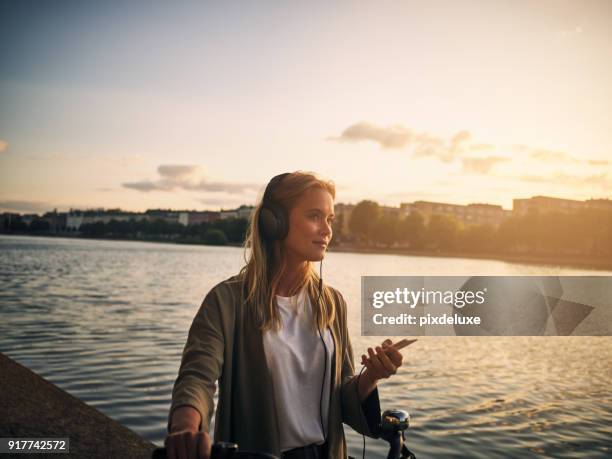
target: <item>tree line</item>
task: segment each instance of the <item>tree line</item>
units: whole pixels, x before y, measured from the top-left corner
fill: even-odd
[[[349,231],[343,231],[345,215],[339,215],[334,222],[334,237],[331,245],[348,244],[358,247],[382,247],[406,249],[413,251],[433,252],[484,253],[552,255],[574,255],[594,257],[612,257],[612,210],[602,209],[587,209],[566,213],[557,212],[533,213],[522,216],[511,216],[504,219],[498,227],[490,225],[466,225],[456,219],[446,215],[432,215],[429,219],[416,211],[402,218],[396,213],[385,213],[375,201],[365,200],[355,205],[348,222]],[[244,242],[248,223],[246,219],[225,219],[188,226],[159,219],[153,221],[132,219],[125,221],[112,220],[107,223],[99,222],[80,225],[81,236],[128,239],[167,240],[218,245],[233,244],[239,245]],[[48,234],[51,229],[49,221],[43,218],[36,218],[29,225],[19,219],[14,219],[1,231],[13,233]]]
[[[149,221],[144,219],[112,220],[108,222],[99,222],[82,224],[77,232],[83,237],[100,238],[133,239],[139,239],[196,243],[200,243],[214,245],[241,244],[246,236],[247,220],[243,219],[230,219],[211,222],[203,222],[199,224],[188,226],[159,219]],[[29,224],[17,219],[12,221],[5,231],[15,233],[46,234],[51,233],[51,225],[49,221],[43,218],[36,218]]]
[[[524,216],[511,216],[504,219],[498,227],[484,224],[476,225],[466,225],[454,218],[446,215],[434,214],[428,219],[418,212],[414,212],[403,218],[396,214],[382,212],[381,208],[375,201],[361,201],[352,211],[348,222],[349,232],[344,235],[340,229],[343,224],[342,219],[337,219],[335,232],[340,240],[362,246],[403,247],[416,250],[454,252],[528,254],[549,255],[583,255],[599,257],[612,256],[612,210],[600,209],[586,209],[569,213],[554,212],[538,213],[531,213]]]
[[[151,221],[131,219],[127,221],[112,220],[108,223],[98,222],[81,225],[79,230],[85,237],[112,237],[123,238],[129,236],[154,240],[159,239],[170,239],[177,242],[188,242],[215,245],[240,244],[244,241],[248,221],[244,219],[230,219],[206,222],[188,226],[159,219]]]

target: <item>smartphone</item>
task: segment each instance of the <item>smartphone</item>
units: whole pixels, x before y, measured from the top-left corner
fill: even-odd
[[[399,350],[417,341],[417,339],[403,339],[399,341],[390,346],[391,347],[397,350]]]

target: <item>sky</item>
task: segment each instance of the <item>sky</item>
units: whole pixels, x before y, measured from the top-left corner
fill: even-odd
[[[279,173],[297,170],[313,171],[337,184],[336,202],[355,203],[367,198],[389,206],[421,200],[466,204],[475,202],[497,204],[511,210],[512,199],[543,195],[579,200],[612,196],[612,1],[516,0],[240,2],[0,1],[0,210],[23,213],[104,207],[138,211],[154,208],[216,210],[257,203],[269,178]]]

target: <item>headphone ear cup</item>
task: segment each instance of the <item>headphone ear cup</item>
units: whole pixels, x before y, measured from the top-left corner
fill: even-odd
[[[277,220],[278,230],[278,240],[284,240],[288,233],[289,227],[288,221],[285,210],[279,206],[274,205],[274,212]]]
[[[267,205],[261,209],[259,217],[259,225],[265,238],[269,240],[280,240],[284,239],[288,232],[288,227],[285,216],[283,211],[276,206],[272,205]]]

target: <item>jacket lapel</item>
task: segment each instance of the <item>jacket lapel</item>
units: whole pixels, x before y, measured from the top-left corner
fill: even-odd
[[[241,349],[236,349],[234,357],[240,361],[236,362],[235,368],[243,370],[238,377],[237,391],[234,395],[236,405],[241,413],[240,419],[232,419],[234,431],[242,431],[240,438],[249,438],[248,445],[240,446],[251,450],[267,451],[276,455],[280,455],[280,440],[277,411],[273,391],[271,374],[267,365],[263,343],[263,334],[255,325],[245,308],[240,320],[241,324],[235,337]],[[248,406],[250,410],[243,410]]]

